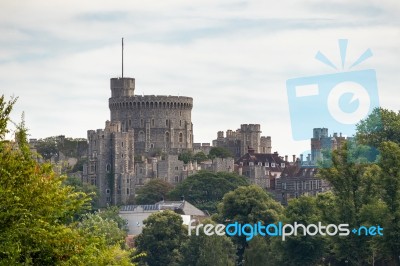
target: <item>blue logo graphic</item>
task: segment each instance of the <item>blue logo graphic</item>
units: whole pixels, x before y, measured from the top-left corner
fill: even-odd
[[[348,136],[352,136],[355,132],[355,126],[361,119],[365,119],[372,111],[374,108],[379,107],[379,100],[375,70],[371,69],[352,71],[350,70],[372,56],[371,50],[367,49],[348,69],[348,71],[344,71],[346,62],[347,40],[341,39],[339,42],[339,46],[341,58],[341,71],[337,73],[288,79],[286,84],[288,97],[292,131],[292,135],[295,140],[306,140],[310,138],[310,133],[313,128],[325,127],[335,132],[340,132]],[[315,58],[325,64],[338,71],[338,68],[327,57],[318,51]]]

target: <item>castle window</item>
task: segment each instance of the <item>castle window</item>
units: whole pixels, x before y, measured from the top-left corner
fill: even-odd
[[[166,120],[166,126],[168,126],[169,122],[168,124],[168,120]]]
[[[126,191],[129,196],[130,193],[129,188],[128,187]]]
[[[180,126],[182,126],[182,120],[179,121]]]
[[[106,171],[109,173],[111,169],[111,165],[109,164],[107,164],[106,167]]]
[[[106,194],[110,194],[110,189],[106,189]]]
[[[180,116],[182,116],[182,111],[180,111]]]
[[[111,202],[111,197],[107,197],[106,200],[107,202]]]
[[[179,133],[179,142],[181,142],[182,144],[183,140],[183,133]]]
[[[271,167],[275,167],[275,163],[273,161],[271,164]]]
[[[128,120],[128,125],[131,126],[131,119]]]
[[[152,119],[152,124],[153,128],[155,125],[155,121],[156,120]]]
[[[165,142],[169,142],[170,138],[170,136],[169,132],[166,132],[165,135]]]
[[[141,128],[142,127],[144,126],[144,122],[142,118],[140,121]]]
[[[121,141],[121,147],[125,146],[124,145],[123,141],[122,143]]]
[[[145,141],[144,137],[144,133],[145,132],[141,131],[139,133],[138,141],[140,142],[144,142]]]
[[[154,148],[154,144],[152,142],[150,145],[151,150],[152,149]]]
[[[179,177],[177,176],[175,176],[175,181],[176,183],[179,182]]]

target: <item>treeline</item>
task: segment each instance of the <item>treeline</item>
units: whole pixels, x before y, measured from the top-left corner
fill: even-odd
[[[35,143],[35,147],[37,151],[43,158],[47,160],[54,156],[58,156],[60,152],[66,156],[69,157],[79,158],[85,156],[88,148],[87,140],[82,138],[67,138],[61,135],[62,136],[55,136],[49,137],[42,139],[38,139]]]

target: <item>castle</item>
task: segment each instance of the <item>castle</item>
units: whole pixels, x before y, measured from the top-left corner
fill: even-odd
[[[99,206],[127,204],[133,201],[135,193],[135,185],[141,182],[135,178],[143,173],[136,173],[135,158],[140,162],[145,161],[141,158],[159,156],[163,155],[166,166],[163,173],[154,173],[154,167],[152,176],[158,177],[162,175],[166,180],[170,181],[170,169],[182,170],[182,162],[177,160],[177,155],[185,150],[191,150],[193,145],[193,125],[191,121],[191,111],[193,107],[193,99],[189,97],[175,96],[135,95],[135,78],[114,78],[110,79],[111,98],[109,99],[110,121],[106,121],[104,129],[88,130],[88,160],[83,172],[83,181],[96,186],[99,190]]]
[[[260,136],[261,132],[260,125],[258,124],[242,124],[240,128],[235,131],[228,129],[226,132],[226,136],[224,137],[224,131],[218,131],[216,140],[213,140],[213,147],[222,147],[228,149],[235,158],[237,159],[248,153],[248,148],[251,147],[257,153],[262,153],[267,154],[271,153],[271,136]]]

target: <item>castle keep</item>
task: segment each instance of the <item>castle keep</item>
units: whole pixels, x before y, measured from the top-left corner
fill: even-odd
[[[88,161],[83,174],[83,180],[97,186],[99,190],[99,206],[123,204],[129,203],[134,197],[136,180],[135,167],[135,157],[152,156],[163,154],[176,155],[187,149],[192,149],[193,141],[193,125],[191,119],[191,112],[193,105],[193,99],[189,97],[175,96],[135,95],[135,78],[114,78],[110,79],[111,97],[109,101],[110,121],[106,121],[105,129],[88,130]]]

